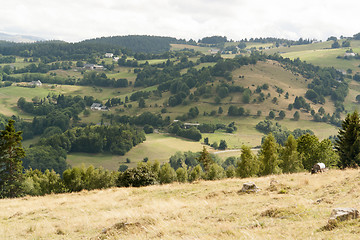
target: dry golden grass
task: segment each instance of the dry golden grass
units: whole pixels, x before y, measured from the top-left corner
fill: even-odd
[[[314,175],[303,173],[288,175],[280,175],[249,179],[229,179],[218,181],[202,181],[191,184],[175,184],[137,188],[117,188],[68,194],[50,195],[43,197],[28,197],[17,199],[0,200],[0,235],[2,239],[358,239],[360,221],[354,220],[342,224],[330,231],[321,229],[326,225],[332,209],[336,207],[360,207],[360,174],[358,170],[332,170],[322,174]],[[261,191],[255,194],[239,194],[242,184],[249,181],[255,182]]]

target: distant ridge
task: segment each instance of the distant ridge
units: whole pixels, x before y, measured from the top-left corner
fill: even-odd
[[[21,43],[29,43],[39,41],[44,41],[45,39],[39,37],[23,35],[12,35],[0,32],[0,40],[8,41],[12,42]]]
[[[170,50],[170,43],[176,43],[179,41],[175,38],[169,37],[154,36],[142,35],[130,35],[126,36],[119,36],[103,37],[94,39],[90,39],[79,42],[81,43],[107,45],[107,46],[120,47],[130,49],[134,52],[157,53],[161,53]]]

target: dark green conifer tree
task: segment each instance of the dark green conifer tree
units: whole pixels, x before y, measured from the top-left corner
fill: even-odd
[[[209,153],[206,149],[204,145],[203,149],[200,154],[199,158],[197,160],[201,163],[202,163],[203,166],[205,171],[207,172],[208,171],[210,167],[214,162]]]
[[[339,155],[340,159],[337,165],[341,168],[360,166],[360,122],[359,115],[357,111],[352,114],[348,114],[342,124],[342,129],[340,129],[338,135],[338,139],[335,144],[335,147]]]
[[[21,159],[26,155],[21,145],[22,136],[21,138],[22,131],[15,132],[14,124],[15,120],[9,120],[4,130],[0,131],[0,198],[10,197],[10,198],[19,196],[21,193],[21,184],[23,176],[22,171],[23,168]]]

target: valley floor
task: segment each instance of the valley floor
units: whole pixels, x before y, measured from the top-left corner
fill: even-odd
[[[248,179],[229,179],[218,181],[203,181],[186,184],[159,185],[140,188],[118,188],[76,193],[0,200],[0,239],[359,239],[360,220],[350,220],[329,231],[321,229],[326,225],[332,209],[338,207],[354,207],[360,210],[360,172],[356,170],[331,170],[325,173],[314,175],[307,173],[277,175]],[[254,181],[261,191],[255,194],[239,194],[244,182]]]

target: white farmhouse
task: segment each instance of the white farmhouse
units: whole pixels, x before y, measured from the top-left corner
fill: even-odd
[[[108,58],[112,58],[114,54],[112,53],[105,53],[105,57]]]

